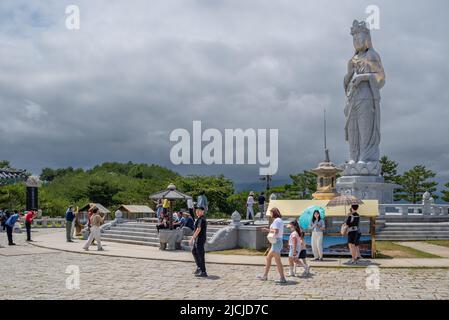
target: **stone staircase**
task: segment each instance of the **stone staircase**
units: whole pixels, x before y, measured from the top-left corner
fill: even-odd
[[[449,223],[426,223],[412,222],[398,223],[386,222],[383,227],[377,233],[377,240],[405,241],[426,240],[449,240]]]
[[[107,241],[128,244],[159,247],[159,238],[155,223],[139,222],[124,222],[126,223],[119,224],[106,230],[102,233],[102,240]],[[212,238],[215,233],[224,226],[207,225],[207,237],[208,241]],[[190,248],[188,243],[191,237],[189,236],[185,236],[182,242],[182,246],[185,250],[189,250]]]

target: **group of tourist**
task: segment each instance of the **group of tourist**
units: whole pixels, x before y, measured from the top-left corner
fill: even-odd
[[[20,211],[16,210],[12,211],[1,209],[0,212],[0,216],[1,230],[6,231],[8,240],[8,245],[12,246],[15,245],[13,238],[14,229],[15,225],[23,219],[25,225],[27,237],[27,242],[32,242],[31,235],[31,230],[33,221],[38,215],[38,210],[26,210]]]
[[[183,236],[192,236],[189,243],[192,249],[192,253],[196,266],[194,273],[195,277],[207,277],[205,262],[205,246],[207,239],[207,224],[205,216],[208,203],[204,191],[199,196],[195,207],[192,198],[188,204],[188,210],[181,211],[174,213],[172,224],[173,229],[179,229]],[[273,221],[269,228],[262,229],[273,238],[271,247],[267,256],[264,273],[257,278],[266,282],[274,258],[280,278],[275,283],[282,284],[287,283],[281,259],[281,254],[284,244],[284,222],[280,211],[276,207],[270,210]],[[289,266],[288,278],[297,276],[297,267],[302,267],[304,271],[301,276],[304,277],[310,275],[310,267],[307,262],[307,251],[304,231],[300,226],[297,220],[293,220],[289,224],[290,233],[288,242],[289,248],[288,258]],[[357,213],[358,205],[352,205],[348,216],[342,228],[346,230],[351,258],[348,264],[356,264],[361,257],[359,247],[361,236],[359,225],[361,216]],[[15,225],[20,219],[24,218],[27,235],[27,241],[31,241],[31,227],[38,213],[34,210],[24,212],[0,210],[0,218],[2,229],[7,231],[9,245],[16,245],[13,241],[13,230]],[[88,251],[90,246],[96,242],[98,251],[103,251],[101,243],[101,232],[100,227],[104,222],[105,217],[101,216],[98,208],[94,206],[89,209],[86,228],[89,234],[83,249]],[[315,261],[323,261],[323,236],[326,226],[318,210],[313,213],[310,225],[312,250]],[[170,204],[169,200],[157,201],[158,230],[168,228],[168,220],[170,212]],[[79,212],[71,205],[66,212],[66,242],[73,242],[73,236],[76,216]],[[247,204],[248,210],[247,219],[252,218],[248,213],[254,214],[252,207],[254,203],[254,193],[250,192]],[[264,193],[261,193],[258,200],[260,211],[264,211],[265,200]],[[196,219],[192,213],[196,212]]]
[[[255,194],[252,190],[248,196],[246,203],[246,219],[249,220],[255,220],[254,205],[256,201],[255,198]],[[260,215],[260,220],[263,220],[265,216],[266,208],[266,201],[265,192],[261,192],[257,199],[257,202]],[[270,200],[276,200],[276,196],[273,192],[270,197]]]
[[[270,270],[273,258],[274,258],[280,278],[275,283],[284,284],[287,282],[284,272],[284,268],[281,259],[281,253],[283,249],[284,241],[284,224],[281,213],[276,207],[270,210],[273,221],[269,228],[263,230],[274,238],[271,248],[266,258],[266,263],[263,275],[256,276],[259,280],[266,281]],[[291,232],[289,238],[289,270],[288,277],[295,277],[297,274],[297,265],[305,269],[301,277],[309,276],[310,268],[306,260],[307,254],[306,243],[304,239],[305,235],[304,231],[300,226],[297,220],[292,220],[288,226]],[[347,229],[348,245],[351,255],[351,259],[347,264],[357,264],[357,261],[361,259],[360,248],[359,249],[361,234],[359,226],[360,222],[360,217],[357,212],[359,205],[352,205],[350,209],[350,213],[344,224],[345,229]],[[321,219],[320,213],[318,210],[314,212],[310,227],[312,231],[312,249],[314,257],[316,261],[323,261],[323,235],[325,228],[324,220]]]
[[[98,251],[104,251],[104,250],[101,244],[101,231],[100,227],[104,222],[105,216],[102,217],[99,210],[96,206],[92,206],[88,211],[87,222],[85,227],[88,233],[88,238],[86,243],[83,247],[84,251],[89,251],[89,247],[96,242]],[[78,212],[74,206],[69,206],[67,210],[65,215],[66,225],[66,242],[73,242],[76,219]]]

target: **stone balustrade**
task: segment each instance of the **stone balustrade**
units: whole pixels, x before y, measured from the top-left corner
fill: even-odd
[[[417,216],[449,216],[449,205],[441,204],[433,204],[429,205],[425,204],[379,204],[379,214],[382,216],[386,216],[390,215],[395,216],[410,216],[408,215]]]

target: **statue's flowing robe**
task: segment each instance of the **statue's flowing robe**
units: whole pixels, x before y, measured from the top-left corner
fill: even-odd
[[[373,49],[369,49],[365,52],[361,53],[355,55],[350,62],[354,67],[354,73],[351,78],[360,75],[367,75],[368,81],[363,81],[357,86],[352,86],[352,81],[345,85],[347,100],[345,111],[346,119],[345,134],[350,147],[350,160],[357,162],[363,162],[367,163],[379,161],[380,155],[379,147],[380,141],[380,90],[383,86],[385,82],[385,76],[381,60],[378,54]]]

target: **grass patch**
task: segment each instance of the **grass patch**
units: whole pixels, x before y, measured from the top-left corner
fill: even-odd
[[[442,246],[447,247],[449,248],[449,240],[429,240],[425,241],[425,242],[430,244]]]
[[[435,255],[404,246],[397,244],[391,241],[376,241],[377,253],[377,258],[383,259],[404,258],[441,258]]]
[[[231,250],[218,251],[210,252],[210,254],[232,255],[237,255],[256,256],[264,256],[265,250],[244,249],[233,249]]]

